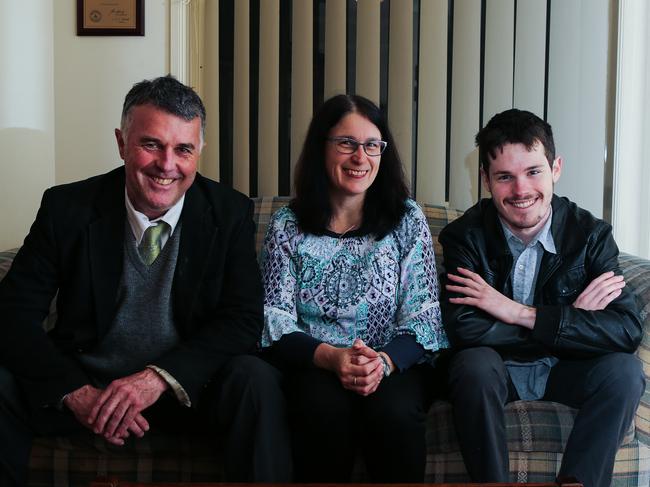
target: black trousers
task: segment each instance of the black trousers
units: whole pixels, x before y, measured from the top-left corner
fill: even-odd
[[[425,439],[425,420],[427,411],[432,400],[435,381],[433,369],[426,365],[418,365],[403,373],[395,373],[383,379],[378,389],[371,395],[364,397],[342,388],[338,377],[333,373],[317,368],[295,369],[287,371],[289,405],[293,444],[295,478],[296,482],[349,482],[352,473],[357,452],[361,450],[371,482],[420,482],[424,480],[426,454]]]
[[[227,481],[266,482],[289,482],[291,478],[291,461],[290,442],[285,399],[281,387],[281,374],[273,366],[254,356],[237,356],[227,363],[212,380],[200,402],[198,410],[182,407],[172,395],[165,395],[143,413],[154,429],[173,432],[188,431],[209,432],[222,439],[223,443],[225,477]],[[34,414],[28,414],[22,395],[10,373],[5,368],[0,368],[0,486],[25,486],[32,438],[36,436],[66,435],[85,429],[68,410],[45,409]]]
[[[611,483],[614,460],[621,442],[632,421],[646,383],[640,362],[635,355],[620,353],[612,353],[594,358],[582,360],[560,360],[551,370],[543,400],[558,402],[579,409],[572,431],[568,439],[558,477],[575,477],[587,487],[608,487]],[[453,407],[454,420],[464,462],[473,482],[509,482],[509,468],[504,409],[505,403],[519,399],[500,355],[488,346],[459,351],[451,360],[449,374],[450,399]]]

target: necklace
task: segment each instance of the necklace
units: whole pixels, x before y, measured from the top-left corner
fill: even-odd
[[[354,224],[348,228],[336,238],[340,239],[339,240],[343,238],[346,234],[358,228],[359,225],[358,224]]]

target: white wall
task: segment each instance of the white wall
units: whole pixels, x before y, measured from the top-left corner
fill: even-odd
[[[0,155],[0,250],[20,245],[37,211],[43,190],[53,185],[81,179],[107,171],[121,164],[114,139],[113,129],[118,126],[124,96],[134,82],[165,74],[168,70],[168,0],[145,0],[145,37],[80,37],[76,35],[76,0],[0,0]]]
[[[36,212],[43,189],[54,184],[54,128],[52,22],[53,2],[40,0],[0,0],[0,249],[15,247],[22,241]],[[19,22],[18,19],[29,19],[29,22]]]
[[[76,0],[53,0],[57,2],[54,14],[54,75],[56,171],[55,180],[57,184],[77,180],[104,172],[121,164],[116,147],[113,131],[119,124],[122,103],[126,93],[134,83],[143,79],[163,75],[168,71],[168,15],[167,0],[145,0],[145,36],[103,37],[81,37],[76,35]]]

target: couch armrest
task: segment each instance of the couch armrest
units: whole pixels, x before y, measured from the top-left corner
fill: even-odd
[[[11,249],[4,251],[0,251],[0,281],[2,280],[8,271],[18,250],[19,249]]]
[[[0,251],[0,281],[3,279],[9,270],[16,255],[19,249],[15,248],[10,250]],[[56,311],[56,296],[51,303],[49,316],[44,319],[43,326],[46,331],[51,330],[55,325],[57,316]]]
[[[621,253],[619,257],[619,264],[625,278],[626,284],[632,291],[636,297],[640,316],[643,323],[643,339],[636,353],[642,361],[646,382],[646,388],[635,418],[636,432],[638,438],[646,445],[650,445],[650,260],[627,254]]]

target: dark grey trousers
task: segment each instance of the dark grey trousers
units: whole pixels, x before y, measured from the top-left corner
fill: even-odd
[[[292,473],[290,443],[285,400],[281,385],[281,375],[273,366],[254,356],[235,357],[223,367],[212,381],[201,401],[199,411],[182,407],[173,397],[165,395],[154,405],[143,413],[153,427],[166,430],[171,423],[174,431],[182,430],[210,432],[224,439],[224,464],[226,480],[253,482],[290,482]],[[27,469],[33,436],[65,435],[83,429],[70,412],[50,408],[28,415],[25,403],[12,375],[4,368],[0,367],[0,486],[24,486],[27,481]]]
[[[632,354],[612,353],[594,358],[582,360],[562,360],[552,368],[543,399],[560,403],[579,409],[572,431],[568,439],[558,477],[575,477],[587,487],[609,487],[611,480],[615,456],[622,440],[633,419],[645,386],[645,381],[640,361]],[[500,355],[488,346],[459,351],[451,360],[449,374],[450,399],[453,407],[454,420],[464,462],[473,482],[509,482],[509,470],[504,405],[518,398]]]
[[[363,397],[342,388],[338,378],[334,373],[318,368],[295,369],[288,373],[288,391],[294,450],[295,482],[349,482],[358,451],[363,455],[370,481],[382,483],[408,483],[423,482],[425,473],[426,448],[425,439],[425,424],[426,414],[435,392],[436,385],[434,369],[426,365],[418,365],[402,373],[395,373],[383,379],[378,389],[371,395]]]

